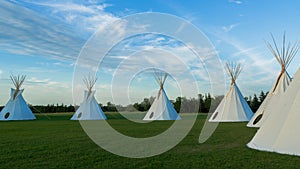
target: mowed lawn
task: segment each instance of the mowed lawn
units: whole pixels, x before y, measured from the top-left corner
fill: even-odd
[[[32,121],[24,121],[0,122],[0,168],[84,168],[88,169],[93,168],[175,168],[230,168],[234,169],[241,168],[300,168],[300,157],[259,151],[253,150],[246,147],[246,143],[248,143],[255,133],[256,129],[245,127],[246,123],[224,123],[220,124],[215,132],[209,140],[202,144],[198,144],[198,138],[206,117],[200,114],[193,128],[185,139],[173,149],[163,154],[149,158],[139,159],[124,158],[110,153],[97,146],[83,131],[80,125],[77,121],[70,121],[71,113],[64,114],[43,114],[37,115],[38,120]],[[163,131],[170,126],[173,122],[154,122],[148,125],[138,125],[121,118],[116,114],[107,114],[109,123],[118,130],[129,135],[143,135],[147,129],[149,135],[154,135]]]

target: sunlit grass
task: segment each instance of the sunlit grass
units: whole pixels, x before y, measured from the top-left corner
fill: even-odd
[[[187,136],[181,143],[171,150],[161,155],[143,159],[131,159],[118,156],[110,153],[102,149],[92,142],[82,129],[78,122],[67,120],[72,116],[72,112],[62,114],[37,114],[38,120],[32,121],[22,121],[0,122],[0,168],[235,168],[295,168],[299,167],[300,157],[258,151],[247,148],[246,145],[255,133],[256,129],[245,127],[246,123],[224,123],[220,124],[215,132],[209,140],[203,144],[198,144],[198,138],[205,119],[207,115],[200,114],[193,128]],[[120,118],[120,114],[111,113],[107,113],[109,123],[120,132],[135,136],[146,136],[158,134],[170,126],[173,122],[155,122],[147,125],[143,124],[137,124]]]

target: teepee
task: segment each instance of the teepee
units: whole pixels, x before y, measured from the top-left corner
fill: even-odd
[[[289,65],[296,54],[299,48],[297,43],[295,43],[292,47],[290,43],[286,46],[285,36],[284,34],[283,39],[282,47],[279,51],[279,49],[275,41],[273,35],[272,38],[273,42],[273,46],[269,43],[267,43],[268,47],[271,51],[280,65],[281,69],[280,73],[272,87],[267,96],[261,105],[247,125],[249,127],[261,127],[261,126],[266,120],[270,114],[272,109],[274,105],[279,104],[279,99],[281,96],[286,90],[290,84],[292,79],[291,78],[286,70]]]
[[[72,117],[71,120],[105,120],[106,118],[106,117],[101,108],[96,100],[94,96],[95,92],[92,89],[95,84],[97,80],[96,78],[93,78],[90,76],[86,77],[84,77],[83,81],[85,85],[87,88],[88,89],[84,91],[84,96],[83,101],[80,105],[80,106]]]
[[[165,74],[161,73],[155,72],[155,76],[156,80],[160,86],[160,88],[156,97],[150,108],[145,116],[143,120],[181,120],[180,116],[178,114],[174,108],[172,104],[168,98],[164,90],[163,86],[165,82],[168,75],[167,74],[166,72]]]
[[[20,75],[16,76],[11,75],[10,77],[15,87],[15,89],[11,89],[10,98],[6,105],[5,106],[0,113],[0,120],[4,120],[2,121],[9,120],[32,120],[36,119],[34,115],[28,106],[23,97],[22,94],[24,90],[20,88],[25,80],[26,76],[22,75],[21,77]]]
[[[209,120],[209,122],[236,122],[249,121],[253,115],[253,113],[248,104],[245,100],[236,83],[236,80],[241,71],[241,67],[240,64],[230,64],[226,63],[226,68],[228,73],[231,78],[231,83],[230,88],[212,115]]]
[[[276,152],[286,154],[296,155],[300,155],[300,138],[299,131],[300,125],[299,121],[300,117],[300,68],[296,73],[293,80],[290,85],[287,89],[285,93],[283,93],[278,102],[278,104],[273,105],[272,110],[271,108],[272,113],[265,122],[264,122],[250,142],[246,145],[251,148],[265,151]]]

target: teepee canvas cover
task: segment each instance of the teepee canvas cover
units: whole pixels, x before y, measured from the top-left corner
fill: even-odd
[[[83,101],[80,105],[80,106],[72,117],[71,120],[105,120],[106,118],[106,117],[98,103],[94,97],[95,91],[92,91],[92,89],[97,79],[91,78],[93,77],[87,76],[89,77],[85,77],[83,81],[86,86],[88,90],[85,90],[84,93],[84,97]]]
[[[241,70],[240,64],[236,65],[234,64],[230,64],[226,63],[226,68],[231,78],[231,84],[229,89],[227,93],[222,100],[212,115],[209,120],[209,122],[234,122],[249,121],[253,115],[253,113],[248,104],[245,100],[243,96],[235,82],[235,81],[239,74]]]
[[[286,154],[296,155],[300,155],[300,137],[299,133],[300,123],[299,124],[300,116],[300,70],[299,68],[294,78],[289,87],[286,91],[280,98],[278,103],[280,104],[273,105],[272,110],[271,108],[272,113],[265,122],[264,122],[250,142],[246,145],[249,147],[255,149],[266,151],[276,152]]]
[[[6,105],[5,106],[0,113],[0,120],[32,120],[36,119],[34,115],[28,106],[23,97],[22,94],[24,90],[25,89],[20,89],[22,85],[25,80],[26,76],[15,76],[11,75],[11,79],[16,88],[17,89],[11,89],[10,98]]]
[[[286,47],[285,40],[285,34],[283,37],[283,44],[280,52],[273,36],[272,37],[274,45],[274,47],[269,43],[268,42],[268,46],[271,51],[280,65],[281,65],[281,71],[277,79],[273,85],[267,96],[261,105],[247,125],[249,127],[261,127],[261,126],[271,113],[271,111],[274,106],[275,105],[279,104],[279,100],[281,96],[286,90],[290,84],[291,82],[291,78],[286,70],[289,65],[296,54],[298,50],[298,48],[297,43],[292,46],[291,47],[290,42]]]
[[[160,86],[160,88],[156,97],[150,108],[145,116],[143,120],[181,120],[180,116],[178,114],[174,108],[172,104],[168,98],[164,90],[163,86],[167,76],[166,72],[164,75],[161,73],[156,73],[156,75],[155,76],[157,81]]]

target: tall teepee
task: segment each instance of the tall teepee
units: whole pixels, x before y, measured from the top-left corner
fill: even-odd
[[[268,117],[270,115],[272,107],[274,107],[274,105],[279,104],[278,100],[285,91],[290,84],[291,82],[291,78],[286,70],[289,65],[296,54],[299,48],[298,42],[293,45],[289,44],[291,43],[286,44],[285,37],[285,35],[284,35],[281,49],[279,49],[275,41],[273,35],[272,38],[273,42],[273,46],[269,43],[267,43],[268,47],[271,51],[280,65],[281,67],[281,71],[277,79],[273,85],[267,96],[261,105],[247,125],[249,127],[261,127],[261,126]]]
[[[95,84],[97,80],[97,79],[90,76],[88,76],[83,79],[83,81],[84,83],[87,88],[88,89],[84,91],[84,96],[83,101],[80,105],[80,106],[75,113],[71,119],[72,120],[105,120],[106,118],[106,117],[98,103],[95,98],[94,95],[96,91],[93,91],[92,89]]]
[[[222,100],[212,115],[209,120],[209,122],[234,122],[245,121],[249,121],[253,115],[253,113],[248,104],[245,100],[236,83],[236,80],[241,71],[241,67],[240,64],[230,64],[226,63],[226,68],[228,73],[231,78],[231,84],[229,89],[227,93]]]
[[[20,88],[25,80],[26,76],[22,75],[21,77],[20,75],[16,76],[11,75],[10,77],[15,87],[15,89],[11,89],[10,98],[6,105],[5,106],[0,113],[0,120],[32,120],[36,119],[34,115],[28,106],[23,97],[22,94],[24,90]]]
[[[172,104],[168,98],[164,90],[163,86],[168,75],[165,73],[160,73],[156,72],[155,75],[156,80],[160,86],[160,88],[156,97],[150,108],[145,116],[143,120],[181,120],[180,116],[178,114],[174,108]]]
[[[293,80],[290,85],[287,89],[285,93],[283,93],[278,102],[278,104],[273,105],[271,109],[272,113],[259,129],[255,135],[252,139],[247,145],[249,147],[255,149],[266,151],[276,152],[286,154],[296,155],[300,155],[300,138],[299,131],[300,125],[299,121],[300,117],[300,68],[296,73]]]

